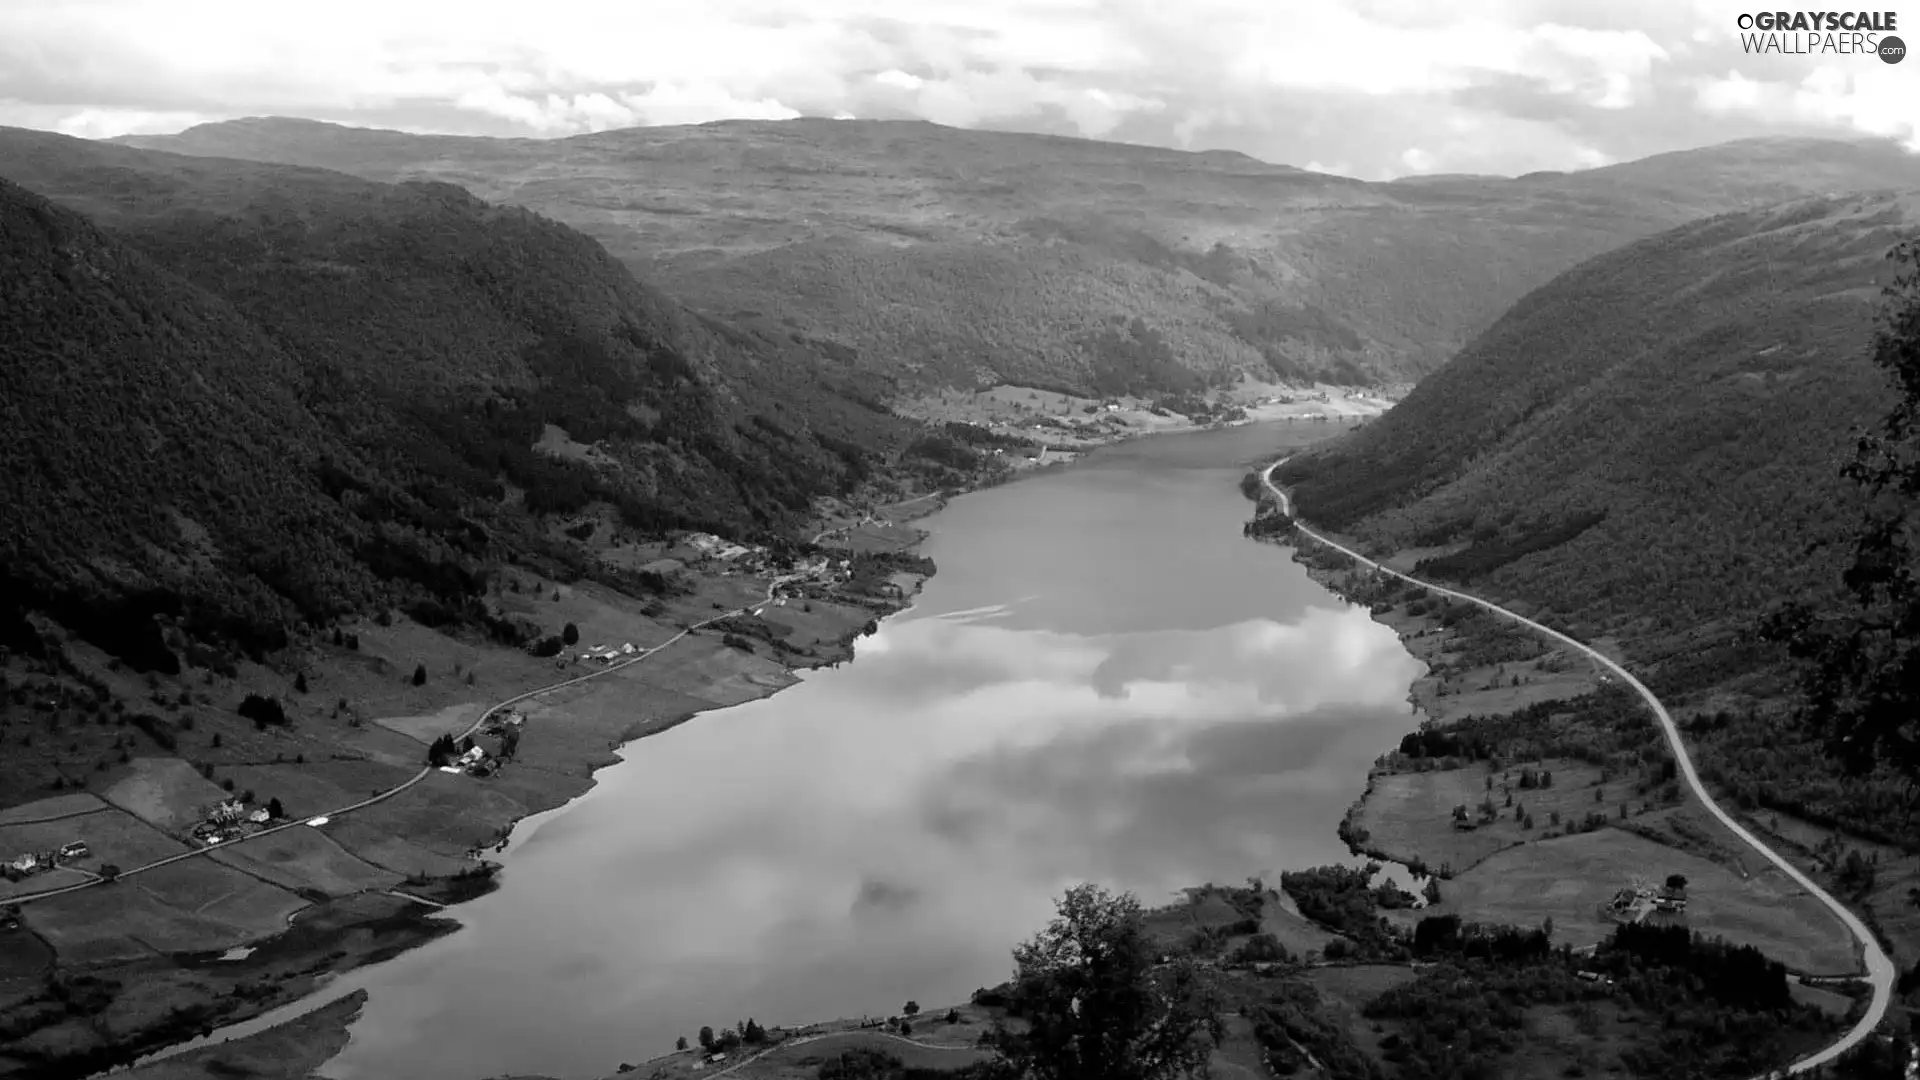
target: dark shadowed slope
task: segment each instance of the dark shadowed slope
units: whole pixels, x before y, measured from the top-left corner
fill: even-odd
[[[448,184],[385,185],[323,171],[161,154],[0,128],[0,175],[92,216],[92,221],[10,185],[7,206],[5,388],[8,515],[0,560],[14,577],[13,598],[76,622],[143,626],[99,612],[188,611],[200,632],[272,647],[287,619],[321,620],[372,601],[409,603],[428,622],[466,617],[493,563],[508,557],[568,562],[537,519],[605,502],[639,530],[698,524],[733,533],[787,530],[817,495],[845,489],[913,429],[851,393],[822,358],[793,343],[693,316],[640,284],[593,240],[523,209],[493,207]],[[609,463],[593,467],[533,450],[546,424],[602,446]]]
[[[677,297],[713,313],[770,320],[850,350],[858,369],[912,386],[1002,380],[1070,384],[1103,391],[1175,387],[1236,372],[1346,380],[1410,378],[1432,370],[1524,293],[1584,258],[1694,217],[1792,195],[1920,182],[1920,163],[1890,143],[1739,143],[1582,174],[1373,184],[1220,154],[950,128],[919,122],[799,120],[630,129],[549,141],[417,136],[284,119],[252,119],[126,141],[176,151],[319,165],[381,179],[428,177],[465,185],[484,197],[533,207],[588,232]]]

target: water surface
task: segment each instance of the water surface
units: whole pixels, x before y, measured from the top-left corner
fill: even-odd
[[[1315,586],[1281,549],[1241,538],[1249,507],[1236,488],[1245,464],[1272,453],[1287,428],[1268,425],[1126,443],[1065,470],[963,497],[925,523],[939,571],[911,610],[859,644],[858,659],[768,699],[716,712],[630,747],[587,797],[517,832],[500,890],[458,910],[468,929],[338,984],[369,987],[371,999],[346,1051],[324,1070],[333,1078],[469,1078],[515,1073],[591,1077],[668,1050],[676,1036],[754,1016],[765,1025],[894,1012],[907,999],[943,1006],[1009,975],[1011,946],[1043,923],[1066,885],[1091,878],[1163,903],[1181,886],[1348,859],[1333,830],[1373,760],[1412,725],[1405,692],[1419,668],[1387,629]]]

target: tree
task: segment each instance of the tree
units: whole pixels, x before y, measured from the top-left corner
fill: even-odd
[[[577,644],[579,640],[579,632],[577,627],[574,623],[570,622],[564,626],[561,636],[561,640],[565,645],[570,646]]]
[[[677,1037],[675,1045],[676,1051],[686,1051],[688,1048],[688,1041],[684,1035]]]
[[[303,671],[296,674],[294,685],[296,692],[303,693],[307,693],[309,689],[307,679]]]
[[[1160,1080],[1201,1071],[1223,1033],[1215,998],[1190,960],[1180,960],[1156,972],[1157,955],[1145,933],[1141,908],[1132,894],[1112,894],[1093,884],[1072,887],[1058,903],[1058,914],[1048,927],[1015,950],[1014,998],[1030,1028],[1018,1037],[1000,1029],[995,1039],[1017,1074],[1044,1080]]]
[[[910,999],[903,1007],[903,1013],[910,1017],[917,1015],[920,1010],[918,1002]]]
[[[273,797],[268,800],[267,808],[269,815],[272,819],[281,819],[286,816],[281,802],[277,797]]]
[[[702,1025],[698,1033],[698,1041],[703,1050],[711,1052],[715,1042],[714,1030],[709,1026]]]
[[[913,1029],[911,1022],[903,1019],[900,1023],[899,1028],[899,1033],[903,1036],[911,1036]]]
[[[958,1024],[961,1020],[959,1012],[957,1008],[951,1008],[946,1015],[945,1022],[948,1024]]]
[[[117,864],[112,863],[108,863],[101,866],[99,873],[100,877],[105,881],[110,882],[117,880],[121,871]]]
[[[1846,770],[1859,776],[1882,764],[1911,781],[1920,777],[1920,661],[1920,503],[1920,345],[1920,238],[1897,244],[1888,257],[1896,266],[1874,340],[1872,360],[1888,377],[1899,398],[1875,431],[1861,437],[1841,476],[1855,485],[1864,503],[1849,566],[1841,578],[1848,597],[1846,611],[1817,613],[1806,603],[1789,604],[1768,615],[1762,636],[1784,645],[1802,663],[1803,723],[1821,738]]]
[[[413,686],[420,686],[425,684],[427,680],[427,673],[423,663],[417,665],[411,681]]]
[[[1668,876],[1665,881],[1665,885],[1668,890],[1677,893],[1685,890],[1689,881],[1683,874],[1675,873]]]

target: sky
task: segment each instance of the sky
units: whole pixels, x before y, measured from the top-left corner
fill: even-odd
[[[956,126],[1074,135],[1197,150],[1232,149],[1269,161],[1371,179],[1430,172],[1516,173],[1592,166],[1757,134],[1891,135],[1920,151],[1920,59],[1887,65],[1875,54],[1749,55],[1735,21],[1754,6],[1725,0],[680,0],[536,0],[0,0],[0,123],[91,137],[176,131],[197,123],[247,116],[285,115],[420,132],[553,137],[625,126],[802,116],[923,119]],[[1896,14],[1898,34],[1920,43],[1920,6]]]

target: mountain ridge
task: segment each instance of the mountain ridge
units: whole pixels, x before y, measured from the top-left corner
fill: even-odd
[[[529,206],[597,237],[620,259],[692,307],[724,317],[767,318],[851,352],[853,368],[893,395],[1002,382],[1071,386],[1096,394],[1183,389],[1240,378],[1371,383],[1407,382],[1435,369],[1523,294],[1586,257],[1703,215],[1836,188],[1920,187],[1920,160],[1888,140],[1747,140],[1552,177],[1430,179],[1376,183],[1216,153],[942,127],[921,121],[735,120],[696,126],[622,129],[550,140],[427,136],[267,118],[197,126],[177,135],[126,137],[126,145],[329,167],[381,179],[432,178],[460,184],[487,198]]]

